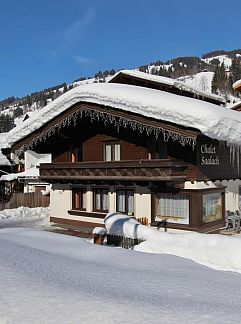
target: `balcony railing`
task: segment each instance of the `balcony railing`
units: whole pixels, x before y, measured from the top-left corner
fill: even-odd
[[[186,181],[186,174],[187,164],[182,161],[165,159],[159,160],[155,160],[144,160],[126,161],[104,162],[103,161],[97,162],[60,163],[49,163],[40,165],[40,178],[49,182],[84,180],[123,181]]]

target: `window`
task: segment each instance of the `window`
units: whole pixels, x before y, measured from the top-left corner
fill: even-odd
[[[148,155],[148,159],[165,159],[167,156],[167,143],[166,143],[162,140],[159,137],[157,140],[153,138],[148,138],[147,141],[147,147]]]
[[[73,188],[72,193],[72,209],[79,210],[86,210],[86,189],[84,188]]]
[[[120,159],[120,143],[117,141],[108,141],[103,143],[103,151],[104,161],[119,161]]]
[[[70,150],[70,162],[82,162],[83,160],[83,153],[82,144],[80,144],[79,147],[72,147],[71,145]]]
[[[157,196],[157,216],[166,217],[170,217],[187,218],[189,215],[189,195],[185,194],[180,194],[162,193],[158,193]]]
[[[108,212],[109,204],[108,193],[108,189],[106,188],[95,188],[93,192],[93,207],[94,211],[97,211]]]
[[[214,221],[221,220],[222,218],[222,194],[220,193],[211,193],[209,194],[204,194],[203,197],[203,221],[204,223],[208,223]]]
[[[128,189],[121,189],[116,191],[116,202],[117,210],[118,212],[122,212],[130,216],[134,215],[134,190]]]

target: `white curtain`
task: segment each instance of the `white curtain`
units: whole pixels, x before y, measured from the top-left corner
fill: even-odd
[[[159,194],[158,197],[158,209],[157,207],[158,216],[171,217],[178,217],[185,218],[189,216],[189,196],[187,195],[183,195],[163,194]]]
[[[115,143],[114,146],[114,159],[115,161],[119,161],[120,159],[120,144],[119,143]]]
[[[128,214],[131,214],[131,216],[134,212],[134,192],[132,190],[128,190],[127,193],[128,209]]]
[[[118,206],[118,211],[123,212],[125,212],[125,191],[123,190],[118,190],[117,195],[117,200],[118,198],[117,202]]]
[[[102,199],[103,199],[102,203],[103,207],[103,210],[108,210],[108,192],[107,190],[103,190],[102,195]]]
[[[112,152],[111,144],[105,144],[105,161],[111,161],[111,150]]]
[[[83,190],[82,200],[83,198],[82,204],[82,208],[85,209],[86,209],[87,194],[86,190]]]
[[[97,210],[101,210],[101,197],[100,190],[96,190],[95,193],[95,209]]]

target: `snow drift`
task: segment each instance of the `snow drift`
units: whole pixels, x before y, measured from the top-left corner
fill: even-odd
[[[105,219],[105,223],[108,234],[126,236],[126,237],[144,239],[144,242],[134,247],[134,250],[139,251],[153,253],[159,253],[170,254],[185,258],[190,259],[200,264],[205,265],[216,270],[233,271],[241,273],[241,259],[240,255],[241,245],[241,237],[229,237],[217,234],[202,234],[193,232],[187,233],[171,233],[159,231],[158,229],[142,225],[132,218],[128,216],[117,213],[109,213]]]

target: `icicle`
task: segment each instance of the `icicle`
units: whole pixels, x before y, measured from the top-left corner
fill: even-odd
[[[118,116],[114,116],[105,112],[97,111],[87,106],[83,105],[80,109],[74,112],[60,121],[49,129],[43,132],[23,147],[22,147],[17,151],[22,152],[26,149],[31,148],[41,142],[46,141],[47,138],[56,133],[62,128],[68,125],[69,127],[72,123],[76,126],[78,118],[82,118],[84,117],[89,118],[92,123],[96,120],[103,121],[104,125],[110,124],[117,128],[117,132],[121,128],[119,127],[130,128],[134,131],[138,130],[138,132],[142,134],[144,132],[149,136],[153,133],[157,139],[161,132],[165,142],[168,142],[171,138],[173,142],[177,141],[183,146],[189,145],[194,149],[196,145],[196,138],[181,135],[177,133],[155,126],[143,124],[143,123],[126,118]]]

